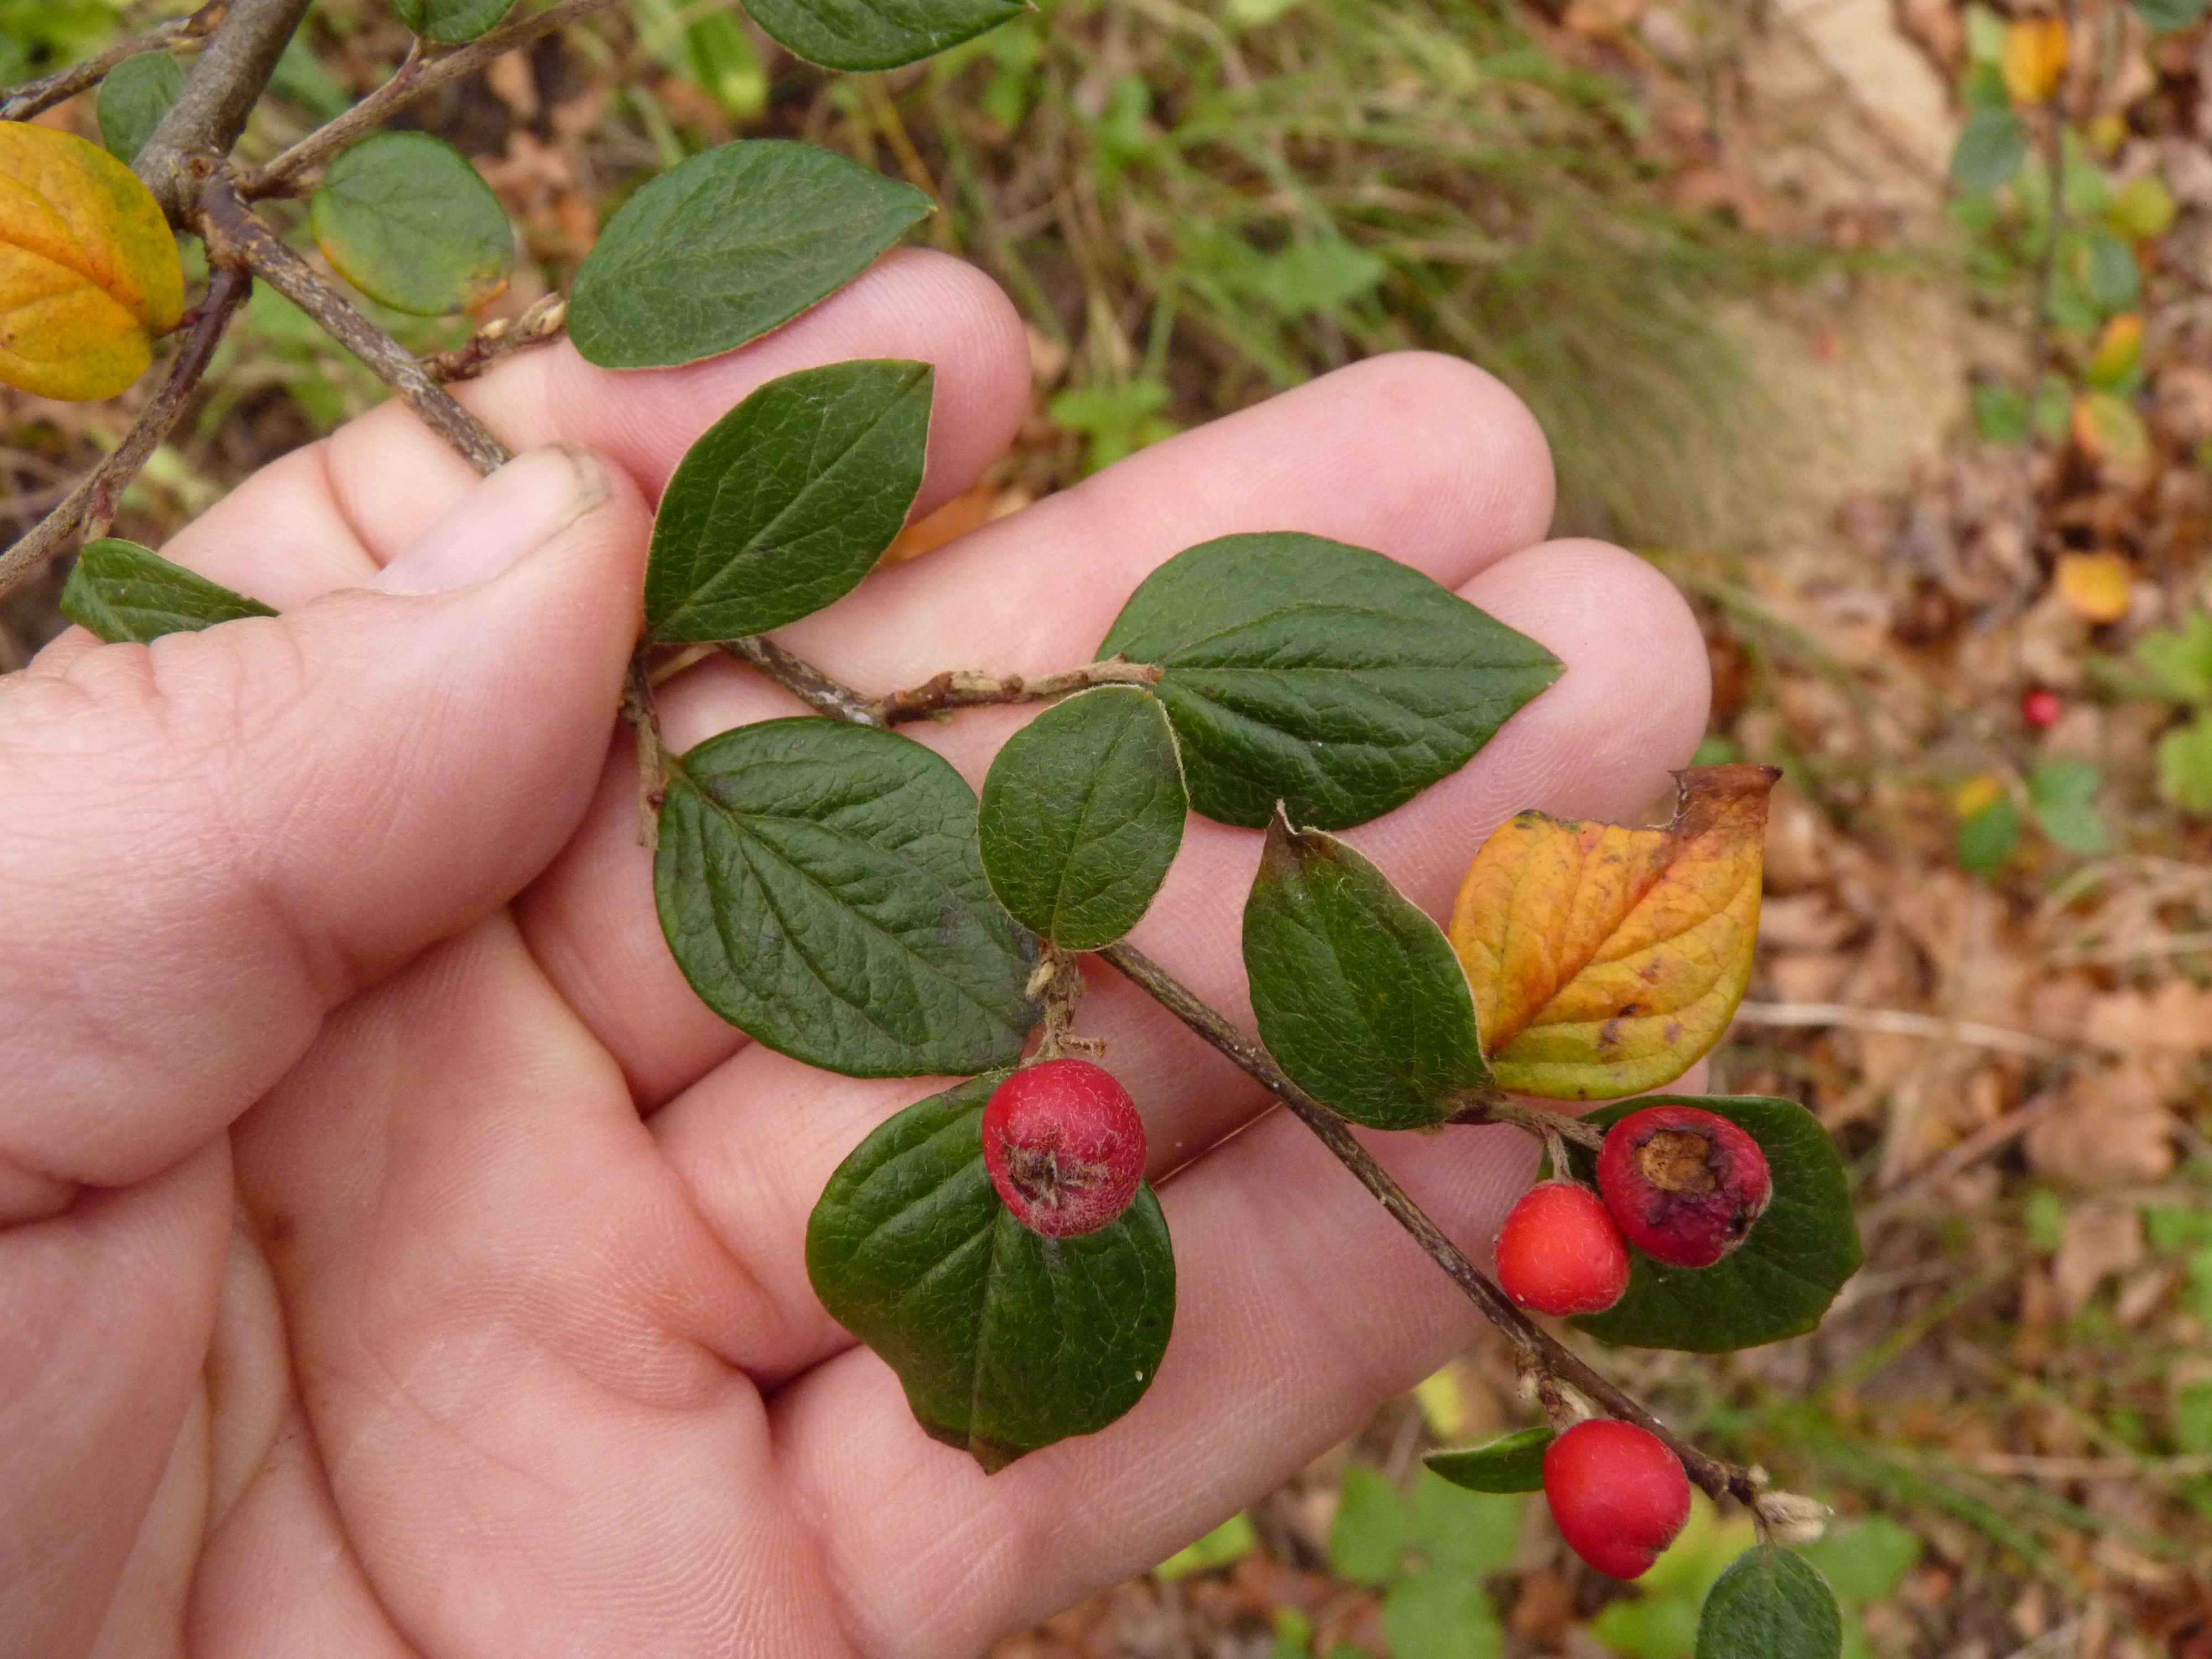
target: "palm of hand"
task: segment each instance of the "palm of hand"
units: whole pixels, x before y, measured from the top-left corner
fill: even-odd
[[[831,1170],[870,1127],[930,1085],[838,1079],[744,1042],[690,994],[658,936],[628,739],[605,739],[634,624],[646,509],[620,475],[606,499],[507,580],[537,585],[469,636],[490,672],[405,608],[483,602],[336,597],[280,625],[301,631],[233,702],[234,629],[137,652],[65,640],[0,695],[0,775],[22,769],[32,843],[73,842],[32,889],[0,889],[32,944],[0,977],[1,1073],[22,1084],[0,1113],[0,1286],[21,1338],[0,1371],[9,1419],[40,1425],[0,1452],[0,1534],[37,1540],[0,1590],[0,1627],[33,1633],[24,1650],[237,1653],[957,1655],[1159,1557],[1292,1471],[1465,1338],[1451,1287],[1281,1114],[1187,1168],[1164,1192],[1182,1269],[1177,1329],[1157,1387],[1121,1424],[987,1476],[915,1426],[890,1372],[827,1319],[806,1285],[804,1222]],[[863,589],[783,637],[850,683],[886,690],[956,665],[1036,674],[1085,661],[1135,580],[1178,548],[1230,531],[1296,527],[1381,549],[1421,568],[1559,653],[1571,671],[1462,773],[1353,837],[1434,911],[1488,825],[1520,805],[1617,816],[1650,800],[1703,727],[1705,686],[1695,627],[1662,580],[1615,549],[1540,540],[1552,506],[1541,439],[1507,393],[1466,367],[1419,356],[1368,363],[1164,445]],[[760,380],[819,361],[899,355],[940,365],[927,505],[969,483],[1012,434],[1028,395],[1019,331],[996,291],[950,260],[903,254],[782,334],[713,365],[616,379],[555,348],[510,365],[471,398],[512,447],[586,443],[650,492],[702,428]],[[388,408],[263,474],[171,546],[171,555],[289,610],[362,581],[419,537],[466,550],[575,463],[538,456],[483,487],[405,415]],[[1146,1111],[1157,1171],[1186,1164],[1265,1103],[1238,1073],[1107,975],[1080,1017]],[[1218,1006],[1243,1009],[1236,921],[1258,837],[1199,822],[1138,940]],[[1470,1246],[1486,1243],[1528,1161],[1487,1130],[1380,1148],[1418,1198]],[[715,663],[663,690],[675,744],[797,708],[749,672]],[[910,731],[975,780],[1025,712],[991,709]],[[176,799],[211,823],[146,862],[161,811]],[[390,611],[407,629],[357,662],[345,647]]]

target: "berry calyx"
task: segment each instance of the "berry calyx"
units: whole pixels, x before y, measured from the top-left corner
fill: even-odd
[[[2020,702],[2021,717],[2026,724],[2037,730],[2048,729],[2057,722],[2063,712],[2062,701],[2057,692],[2045,687],[2033,687],[2022,692]]]
[[[1741,1245],[1771,1198],[1771,1177],[1765,1155],[1755,1140],[1737,1125],[1710,1111],[1683,1106],[1655,1106],[1630,1114],[1608,1130],[1597,1162],[1598,1183],[1607,1207],[1631,1243],[1659,1261],[1692,1268],[1710,1266]]]
[[[1054,1237],[1074,1237],[1103,1229],[1129,1208],[1141,1180],[1146,1161],[1145,1127],[1127,1092],[1107,1070],[1088,1060],[1060,1057],[1018,1070],[993,1091],[981,1121],[985,1158],[994,1187],[1017,1219],[1035,1231]]]
[[[1565,1540],[1590,1566],[1618,1580],[1640,1577],[1680,1531],[1688,1516],[1692,1495],[1683,1465],[1659,1438],[1638,1425],[1611,1419],[1592,1419],[1576,1425],[1559,1436],[1544,1455],[1543,1484],[1553,1518]]]
[[[1498,1284],[1516,1304],[1540,1312],[1560,1316],[1601,1312],[1616,1304],[1626,1287],[1630,1269],[1628,1253],[1620,1231],[1599,1196],[1586,1188],[1560,1180],[1536,1184],[1519,1200],[1506,1218],[1496,1244]]]

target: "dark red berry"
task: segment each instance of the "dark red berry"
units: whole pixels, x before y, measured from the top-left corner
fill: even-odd
[[[995,1188],[1017,1219],[1036,1232],[1060,1238],[1095,1231],[1117,1218],[1131,1205],[1143,1175],[1146,1152],[1143,1122],[1126,1090],[1103,1067],[1081,1059],[1060,1058],[1036,1064],[1015,1072],[994,1091],[983,1112],[981,1127],[986,1164]]]
[[[2063,704],[2058,693],[2047,688],[2035,687],[2022,692],[2020,705],[2021,716],[2026,724],[2038,730],[2048,729],[2057,722],[2063,711]]]
[[[1555,1522],[1565,1540],[1589,1565],[1614,1578],[1626,1580],[1640,1577],[1680,1531],[1689,1514],[1692,1494],[1682,1464],[1656,1436],[1634,1425],[1611,1419],[1591,1419],[1569,1428],[1548,1449],[1544,1458],[1544,1489]]]
[[[1497,1243],[1498,1280],[1516,1303],[1540,1312],[1560,1316],[1602,1312],[1618,1301],[1626,1286],[1631,1265],[1620,1230],[1596,1194],[1586,1188],[1560,1180],[1536,1184],[1521,1198],[1505,1220]]]
[[[1756,1141],[1737,1125],[1711,1112],[1683,1106],[1655,1106],[1630,1114],[1608,1130],[1597,1162],[1598,1185],[1606,1206],[1630,1243],[1658,1261],[1690,1267],[1708,1267],[1741,1245],[1771,1198],[1771,1181],[1766,1159]]]

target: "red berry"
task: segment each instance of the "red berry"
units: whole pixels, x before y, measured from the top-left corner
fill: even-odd
[[[1655,1435],[1634,1425],[1611,1419],[1591,1419],[1571,1427],[1551,1445],[1544,1457],[1544,1489],[1554,1520],[1565,1540],[1589,1565],[1615,1579],[1633,1579],[1642,1575],[1680,1531],[1688,1516],[1692,1493],[1681,1463]]]
[[[1739,1246],[1769,1202],[1772,1185],[1766,1159],[1754,1139],[1728,1119],[1694,1107],[1656,1106],[1633,1112],[1607,1132],[1597,1164],[1598,1184],[1606,1205],[1631,1243],[1657,1261],[1682,1267],[1708,1267]]]
[[[2063,704],[2058,693],[2047,688],[2035,687],[2022,692],[2020,704],[2021,717],[2027,725],[2038,730],[2048,729],[2057,722],[2063,711]]]
[[[1038,1233],[1060,1238],[1096,1231],[1118,1218],[1133,1200],[1146,1162],[1144,1125],[1127,1091],[1104,1068],[1084,1060],[1061,1057],[1019,1069],[998,1086],[985,1107],[981,1125],[986,1164],[996,1189],[1018,1220]]]
[[[1519,1305],[1552,1315],[1593,1314],[1612,1307],[1626,1290],[1630,1269],[1628,1254],[1619,1229],[1597,1195],[1586,1188],[1560,1180],[1536,1184],[1521,1198],[1505,1220],[1497,1243],[1498,1276],[1501,1286]]]

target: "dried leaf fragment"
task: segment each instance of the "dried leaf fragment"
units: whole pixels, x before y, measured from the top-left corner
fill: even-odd
[[[1483,1044],[1501,1088],[1560,1099],[1607,1099],[1661,1085],[1680,1076],[1723,1035],[1748,982],[1759,917],[1765,824],[1769,793],[1780,774],[1763,765],[1735,764],[1683,771],[1675,820],[1658,829],[1562,821],[1536,811],[1523,812],[1500,827],[1477,854],[1459,894],[1449,937],[1472,985]]]
[[[183,310],[182,272],[173,238],[152,195],[130,169],[100,148],[59,130],[22,123],[0,123],[0,380],[40,396],[79,400],[111,397],[131,385],[149,367],[153,338],[177,326]]]

